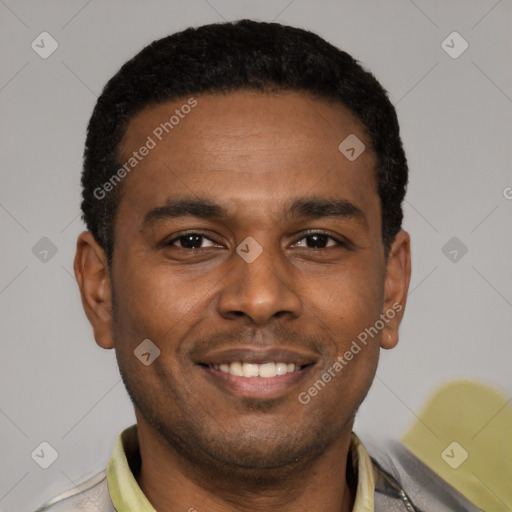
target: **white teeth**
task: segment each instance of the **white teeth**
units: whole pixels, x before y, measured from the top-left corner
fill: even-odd
[[[258,375],[258,364],[243,363],[243,376],[247,378],[257,377]]]
[[[229,373],[236,376],[240,376],[240,377],[244,376],[243,367],[241,363],[239,362],[234,362],[229,365]]]
[[[270,363],[266,363],[259,365],[259,369],[258,376],[266,378],[271,377],[275,377],[276,373],[275,368],[276,366],[274,362],[268,362]]]
[[[282,375],[287,373],[287,364],[282,362],[280,362],[275,364],[276,375]]]
[[[229,364],[225,363],[219,365],[215,364],[210,366],[224,373],[228,373],[235,376],[250,378],[271,378],[276,376],[294,372],[297,366],[293,363],[277,362],[268,362],[260,364],[256,364],[236,361]]]

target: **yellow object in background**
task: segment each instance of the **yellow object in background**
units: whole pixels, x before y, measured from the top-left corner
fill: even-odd
[[[512,401],[490,387],[471,381],[457,381],[446,385],[431,398],[415,423],[402,438],[404,445],[443,479],[462,494],[475,505],[486,512],[512,512]]]

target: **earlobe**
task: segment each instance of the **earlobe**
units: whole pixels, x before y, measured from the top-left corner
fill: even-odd
[[[410,281],[411,269],[410,238],[407,232],[402,230],[396,236],[390,250],[386,267],[386,271],[384,291],[383,315],[385,315],[387,322],[385,330],[382,334],[381,339],[381,347],[385,349],[389,349],[393,348],[397,345],[399,337],[399,326],[404,313]]]
[[[393,348],[397,345],[399,340],[398,329],[398,324],[396,324],[387,329],[382,333],[381,344],[381,348],[388,350]]]
[[[102,348],[109,349],[114,347],[112,328],[112,298],[108,262],[104,251],[90,232],[86,231],[79,235],[74,263],[74,271],[78,284],[85,313],[91,324],[97,344]]]

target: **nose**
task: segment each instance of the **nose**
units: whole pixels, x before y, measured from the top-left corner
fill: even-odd
[[[233,262],[232,269],[228,274],[218,302],[219,314],[226,319],[248,318],[255,324],[262,325],[268,322],[274,317],[283,317],[287,315],[291,318],[298,318],[302,311],[302,302],[293,283],[293,270],[279,249],[273,250],[264,247],[260,255],[253,261],[247,261],[237,253],[233,255]]]

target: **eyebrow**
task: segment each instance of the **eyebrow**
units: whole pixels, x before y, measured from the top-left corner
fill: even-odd
[[[169,197],[165,205],[156,207],[146,213],[142,226],[143,230],[161,221],[187,216],[191,216],[204,219],[210,219],[225,220],[229,218],[227,204],[216,202],[206,197]],[[288,209],[284,211],[286,218],[305,218],[309,219],[324,218],[334,218],[353,219],[368,227],[367,219],[362,210],[346,199],[338,198],[300,197],[291,200]]]

